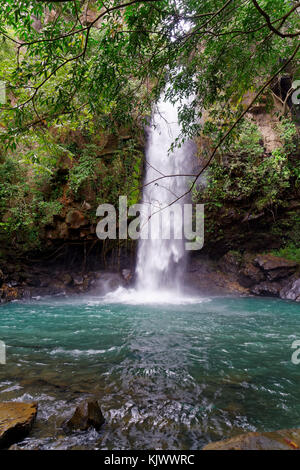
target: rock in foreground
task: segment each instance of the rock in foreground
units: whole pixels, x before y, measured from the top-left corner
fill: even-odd
[[[88,429],[91,427],[96,428],[94,429],[99,430],[102,425],[105,421],[99,405],[97,401],[87,401],[80,404],[76,409],[72,417],[66,424],[69,429],[77,430],[81,430],[83,431]]]
[[[300,429],[290,429],[286,430],[282,430],[271,432],[264,432],[260,433],[256,432],[252,432],[234,437],[227,440],[214,442],[210,443],[203,448],[203,450],[299,450],[300,446]]]
[[[31,429],[37,414],[37,403],[8,402],[0,403],[0,448],[5,448],[18,441],[21,440],[27,436]]]

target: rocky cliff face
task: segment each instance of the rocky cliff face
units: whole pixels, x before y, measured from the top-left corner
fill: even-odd
[[[205,244],[201,253],[195,253],[188,268],[188,281],[201,289],[208,290],[247,293],[245,294],[275,296],[284,299],[299,300],[299,268],[300,232],[300,195],[299,177],[300,149],[299,128],[296,116],[287,118],[281,102],[272,87],[268,96],[264,96],[259,103],[251,108],[231,147],[221,149],[200,182],[195,198],[196,202],[205,202]],[[199,168],[205,163],[203,157],[211,148],[210,135],[201,138],[197,141],[199,152]],[[249,93],[244,96],[244,105],[250,104],[253,95]],[[290,255],[288,260],[280,253],[286,251]],[[273,95],[274,107],[270,106],[270,99]]]
[[[113,134],[102,131],[85,134],[79,131],[50,129],[59,153],[53,160],[56,164],[40,174],[36,169],[21,162],[16,163],[14,157],[8,157],[3,162],[0,158],[0,177],[4,188],[0,192],[0,244],[0,266],[7,279],[11,274],[18,278],[17,266],[43,266],[51,270],[56,269],[83,272],[107,268],[114,269],[128,268],[134,261],[133,243],[121,242],[115,240],[102,242],[96,237],[96,226],[99,220],[96,216],[97,207],[104,203],[113,204],[117,209],[119,195],[127,196],[130,203],[136,202],[139,197],[139,188],[142,177],[144,137],[143,131],[133,127],[129,129],[121,128]],[[16,267],[15,273],[9,272],[7,265]],[[18,282],[12,276],[10,282]]]
[[[269,254],[264,255],[246,252],[242,254],[238,252],[229,251],[218,260],[213,260],[206,256],[194,256],[190,261],[186,277],[186,282],[194,289],[210,294],[228,294],[252,295],[278,297],[282,299],[300,302],[300,264],[287,259]]]
[[[269,254],[258,254],[246,252],[242,253],[230,251],[217,260],[201,253],[190,257],[183,280],[185,287],[193,292],[201,293],[205,295],[251,295],[275,297],[300,302],[300,264],[287,259]],[[97,270],[80,269],[74,270],[53,264],[49,266],[42,264],[6,264],[0,271],[0,303],[18,299],[38,299],[42,296],[49,295],[65,296],[87,293],[101,295],[113,290],[120,286],[130,286],[134,280],[134,261],[126,254],[122,259],[123,266],[115,264],[111,260],[105,269],[99,261]]]

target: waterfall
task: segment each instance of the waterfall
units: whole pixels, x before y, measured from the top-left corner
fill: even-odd
[[[187,199],[183,198],[178,200],[175,205],[169,205],[187,191],[187,180],[184,176],[160,178],[163,176],[189,173],[190,162],[194,147],[190,142],[183,143],[181,147],[175,147],[170,151],[171,144],[180,136],[181,130],[178,121],[178,106],[173,105],[162,97],[153,113],[148,132],[148,139],[146,153],[146,171],[143,189],[142,201],[144,208],[142,215],[142,227],[141,234],[147,231],[149,239],[139,239],[136,272],[136,287],[138,291],[175,290],[180,291],[181,285],[181,277],[185,264],[185,249],[183,235],[183,213],[182,208]],[[163,239],[165,234],[172,234],[170,239]]]
[[[182,133],[178,121],[178,112],[179,104],[174,106],[162,97],[153,113],[149,127],[146,152],[146,169],[143,190],[140,219],[141,231],[138,247],[135,282],[135,286],[131,288],[120,287],[115,291],[107,293],[104,298],[104,302],[137,304],[142,303],[164,303],[171,304],[194,303],[202,302],[204,298],[194,297],[184,292],[182,278],[185,267],[186,255],[183,231],[183,206],[188,200],[188,196],[181,198],[175,204],[169,205],[185,193],[188,188],[188,179],[183,175],[191,173],[192,162],[195,146],[192,142],[184,142],[180,147],[175,145],[171,151],[171,146]],[[167,175],[180,175],[171,177]],[[170,233],[171,237],[165,236]]]

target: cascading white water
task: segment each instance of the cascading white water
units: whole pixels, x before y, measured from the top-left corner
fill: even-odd
[[[174,106],[162,97],[153,114],[148,131],[148,141],[146,153],[146,173],[142,198],[141,233],[149,232],[148,238],[140,237],[138,249],[135,287],[127,289],[120,286],[116,291],[109,293],[104,297],[105,302],[137,304],[142,303],[165,303],[169,304],[196,303],[204,301],[205,299],[184,294],[181,279],[185,266],[185,241],[183,236],[178,236],[183,230],[182,208],[187,198],[181,198],[175,203],[179,205],[180,213],[169,205],[188,190],[188,179],[184,175],[190,173],[195,145],[190,142],[186,142],[170,151],[170,147],[180,135],[181,131],[178,122],[178,106]],[[166,213],[168,206],[174,215],[170,218]],[[161,236],[169,233],[170,229],[171,237]],[[160,178],[169,175],[181,175],[177,176]]]
[[[136,287],[138,291],[156,291],[157,289],[180,290],[180,278],[184,268],[185,250],[183,237],[181,234],[181,239],[176,239],[178,232],[180,236],[183,227],[181,207],[185,201],[183,197],[175,203],[181,206],[179,212],[175,210],[175,206],[169,205],[185,193],[187,189],[187,180],[184,176],[160,178],[163,176],[188,174],[193,146],[190,142],[183,143],[180,148],[176,147],[170,152],[171,145],[180,135],[181,131],[178,121],[178,107],[173,105],[162,98],[158,104],[151,120],[148,133],[148,143],[146,153],[146,172],[143,193],[143,203],[145,210],[142,215],[142,233],[146,230],[149,234],[149,239],[143,239],[139,241],[136,272]],[[171,239],[163,239],[163,234],[171,234]],[[169,216],[170,210],[173,216]]]

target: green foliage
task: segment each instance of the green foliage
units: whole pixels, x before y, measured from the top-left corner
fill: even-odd
[[[188,104],[182,104],[179,115],[185,138],[197,136],[202,129],[201,116],[204,110],[208,116],[206,129],[212,142],[216,144],[245,108],[244,97],[246,92],[255,93],[295,51],[299,38],[295,35],[284,39],[270,30],[264,18],[252,2],[215,0],[137,0],[123,3],[118,0],[95,1],[81,0],[47,3],[35,0],[0,0],[0,80],[6,80],[8,103],[1,107],[0,140],[6,156],[0,165],[0,197],[1,227],[8,240],[33,246],[38,243],[38,235],[60,209],[60,198],[67,193],[77,201],[88,200],[94,205],[105,201],[116,205],[119,194],[128,194],[130,204],[139,201],[143,157],[135,138],[122,143],[108,156],[102,155],[92,138],[101,130],[117,134],[121,127],[141,127],[153,104],[164,90],[171,101],[189,98]],[[284,149],[278,149],[270,156],[264,156],[259,134],[254,125],[245,122],[237,126],[220,149],[221,162],[214,162],[209,171],[207,188],[204,195],[209,204],[218,209],[227,200],[236,203],[247,200],[255,212],[280,205],[285,193],[299,181],[300,167],[290,156],[296,151],[297,142],[290,123],[281,121]],[[289,0],[261,0],[260,4],[270,17],[272,25],[288,34],[299,30],[299,19]],[[291,70],[296,70],[300,55],[295,55]],[[84,142],[77,147],[73,144],[79,134]],[[92,14],[92,21],[85,21],[87,8]]]
[[[18,145],[14,153],[20,163],[32,170],[38,178],[43,178],[43,176],[49,177],[54,174],[59,162],[60,158],[64,156],[71,161],[73,156],[72,153],[59,143],[58,139],[53,136],[49,131],[42,131],[38,129],[28,131],[28,132],[18,138]]]
[[[69,184],[71,189],[74,193],[76,195],[83,184],[89,183],[93,178],[95,170],[97,150],[97,146],[89,144],[85,147],[82,154],[79,159],[78,163],[73,166],[69,174]]]
[[[110,163],[110,165],[102,165],[102,176],[100,176],[97,195],[97,200],[98,204],[108,202],[118,207],[120,194],[128,196],[128,204],[130,205],[138,202],[140,195],[141,177],[143,156],[142,152],[138,149],[134,140],[130,140],[129,142],[122,146],[119,150],[115,152],[113,159]]]
[[[137,148],[135,143],[132,139],[126,149],[125,153],[123,153],[125,169],[126,173],[125,186],[125,192],[128,197],[128,205],[132,205],[138,203],[140,199],[141,191],[142,172],[143,160],[143,152]]]
[[[244,121],[239,129],[239,134],[237,139],[230,147],[231,152],[235,155],[238,155],[239,157],[254,158],[261,157],[263,153],[262,141],[262,137],[257,126],[253,123],[246,121]]]
[[[120,123],[127,124],[137,116],[145,116],[168,82],[167,96],[174,101],[184,97],[194,97],[187,105],[182,105],[180,116],[185,134],[191,137],[199,132],[199,117],[203,110],[210,111],[215,103],[219,104],[217,113],[220,121],[216,134],[224,134],[223,124],[229,125],[244,108],[243,97],[248,90],[255,91],[280,67],[280,61],[290,58],[298,43],[299,19],[289,0],[264,0],[260,5],[270,17],[271,24],[291,37],[283,37],[270,29],[264,17],[251,1],[237,0],[233,3],[222,0],[179,0],[175,2],[166,0],[135,0],[123,3],[118,0],[108,0],[104,6],[102,0],[77,0],[51,3],[50,14],[43,1],[31,0],[0,0],[0,34],[3,40],[3,47],[9,47],[11,56],[5,66],[0,65],[0,79],[6,79],[11,98],[1,113],[6,128],[1,137],[13,148],[20,133],[26,132],[30,126],[47,126],[66,123],[74,129],[88,126],[92,132],[96,121],[104,127],[116,129]],[[89,23],[82,22],[88,8],[93,17]],[[14,106],[12,101],[17,101],[20,106]]]
[[[69,173],[69,186],[76,199],[86,199],[86,195],[89,190],[93,198],[94,196],[93,204],[110,203],[118,207],[118,201],[119,195],[127,195],[129,204],[137,203],[140,196],[139,188],[141,184],[142,152],[138,149],[134,139],[130,139],[124,144],[121,143],[118,148],[106,157],[102,155],[99,156],[99,148],[93,144],[88,144],[82,151],[81,155],[77,160],[73,159],[73,165]]]
[[[278,131],[282,141],[285,150],[288,155],[293,155],[299,148],[299,140],[296,126],[294,122],[289,118],[285,117],[281,119],[281,120],[278,126]]]
[[[300,222],[299,207],[298,210],[291,210],[285,213],[285,216],[276,220],[275,221],[270,229],[270,232],[275,235],[280,242],[282,247],[290,246],[288,245],[299,247],[300,245]],[[288,206],[288,203],[285,204]]]
[[[300,263],[300,247],[292,244],[290,244],[278,250],[272,251],[271,253],[276,256],[285,258]]]
[[[281,149],[282,154],[286,154],[289,161],[289,168],[292,176],[294,177],[295,181],[294,183],[296,188],[299,188],[300,184],[300,162],[299,158],[300,146],[300,137],[297,130],[295,123],[291,119],[287,118],[282,118],[278,127],[278,131],[280,135],[281,139],[283,143],[283,149]]]
[[[32,143],[34,139],[32,133],[23,138],[19,149],[2,157],[0,165],[0,233],[1,240],[18,247],[25,251],[42,247],[43,231],[47,226],[53,224],[53,215],[59,215],[62,208],[63,188],[67,189],[68,197],[76,203],[86,200],[91,204],[92,210],[89,215],[92,222],[95,217],[95,209],[99,203],[110,203],[118,207],[119,195],[128,195],[129,205],[139,201],[140,195],[143,155],[137,144],[137,135],[125,141],[120,140],[119,146],[107,155],[102,155],[103,146],[90,143],[81,146],[61,144],[48,133],[38,134],[34,146]],[[60,160],[61,155],[65,155],[68,165],[64,167],[64,159]],[[86,136],[88,140],[94,138],[89,132]],[[34,148],[30,152],[30,145]],[[28,152],[23,150],[28,148]]]
[[[291,136],[296,137],[293,125],[286,120],[281,125],[285,132],[283,138],[285,145],[274,150],[271,155],[264,154],[264,149],[262,145],[262,137],[259,132],[257,126],[252,123],[245,121],[241,127],[239,137],[229,149],[231,153],[225,155],[223,150],[222,160],[213,162],[208,173],[208,183],[203,196],[209,205],[220,208],[226,201],[251,203],[253,213],[258,213],[268,208],[272,210],[282,204],[287,190],[292,187],[291,178],[294,174],[294,170],[291,166],[289,159],[298,144],[297,139],[291,145]]]
[[[287,156],[283,150],[280,148],[274,150],[271,156],[264,159],[260,164],[257,171],[258,181],[260,185],[260,196],[256,201],[256,206],[259,211],[263,210],[265,208],[281,205],[284,191],[290,187],[290,173]]]
[[[41,243],[41,231],[45,226],[53,221],[53,216],[60,213],[62,206],[58,200],[48,199],[39,187],[40,180],[40,176],[33,173],[32,178],[28,177],[25,167],[11,157],[6,157],[0,165],[0,178],[1,182],[0,189],[0,240],[6,241],[18,248],[22,248],[23,251],[39,248]]]
[[[198,187],[194,194],[195,201],[206,202],[206,232],[209,238],[215,240],[220,236],[224,239],[224,235],[219,231],[225,228],[229,242],[233,235],[227,221],[243,220],[245,224],[240,231],[237,227],[235,235],[244,243],[242,238],[244,230],[251,229],[251,222],[246,228],[246,220],[253,220],[253,225],[267,232],[283,246],[300,246],[300,226],[299,209],[297,203],[299,196],[299,158],[297,154],[300,148],[298,135],[294,124],[287,118],[281,120],[278,130],[283,145],[273,151],[271,155],[265,153],[262,144],[262,138],[256,126],[246,121],[239,129],[234,144],[223,147],[219,160],[212,163],[207,173],[207,184]]]

